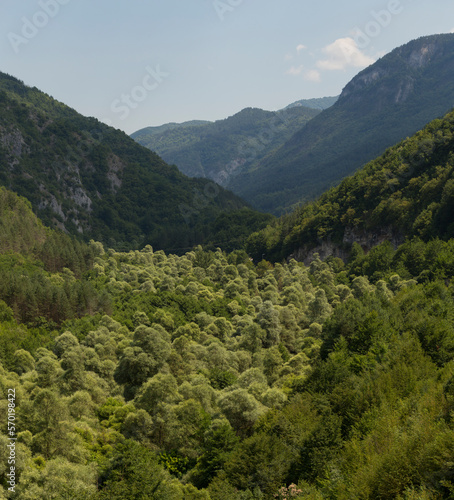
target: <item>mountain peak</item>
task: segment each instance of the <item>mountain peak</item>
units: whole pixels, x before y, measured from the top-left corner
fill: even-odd
[[[394,50],[363,70],[347,84],[337,102],[314,118],[301,128],[283,145],[243,175],[239,175],[229,187],[258,209],[278,214],[284,213],[299,203],[313,199],[371,160],[384,152],[386,148],[413,134],[432,120],[450,111],[454,102],[454,33],[418,38]]]
[[[447,57],[451,60],[454,49],[454,34],[444,34],[421,37],[395,49],[362,71],[349,82],[343,90],[339,99],[339,103],[353,98],[356,103],[360,101],[362,96],[361,92],[366,92],[382,84],[383,88],[382,96],[388,99],[390,103],[404,103],[414,89],[414,84],[420,72],[429,66],[442,61]]]

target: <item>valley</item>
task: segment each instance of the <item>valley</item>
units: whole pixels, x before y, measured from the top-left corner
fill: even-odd
[[[279,112],[248,108],[217,122],[198,120],[144,128],[129,136],[71,108],[7,73],[0,76],[0,499],[124,500],[129,499],[182,500],[365,499],[430,500],[454,498],[454,119],[453,103],[454,34],[414,39],[360,72],[337,97],[297,101]]]

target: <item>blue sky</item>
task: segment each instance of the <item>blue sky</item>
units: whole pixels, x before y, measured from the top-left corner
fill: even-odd
[[[375,0],[369,1],[297,0],[1,0],[0,39],[1,71],[9,73],[40,89],[85,115],[94,116],[130,134],[145,126],[196,119],[216,120],[227,117],[249,106],[272,110],[279,109],[299,99],[339,94],[351,78],[363,68],[394,48],[420,36],[454,31],[454,2],[450,0]]]

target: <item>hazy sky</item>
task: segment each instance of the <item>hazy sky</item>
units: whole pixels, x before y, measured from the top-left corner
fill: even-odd
[[[279,109],[296,100],[338,94],[357,72],[394,48],[420,36],[448,32],[454,30],[454,2],[450,0],[371,0],[127,0],[0,0],[0,70],[11,74],[49,94],[85,115],[94,116],[129,133],[146,126],[197,119],[215,120],[227,117],[246,107],[258,107],[269,110]]]

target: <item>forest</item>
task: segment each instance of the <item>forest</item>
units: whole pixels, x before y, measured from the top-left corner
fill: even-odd
[[[443,116],[452,109],[454,89],[454,66],[452,56],[454,48],[454,34],[443,34],[419,38],[393,50],[359,73],[345,86],[337,102],[312,119],[292,136],[290,140],[259,162],[252,171],[241,172],[228,187],[257,209],[278,215],[288,213],[303,201],[312,201],[375,158],[383,153],[385,149],[414,134],[432,120]]]
[[[108,126],[93,118],[85,117],[35,88],[31,88],[12,76],[0,72],[0,185],[27,198],[43,223],[88,241],[93,238],[117,250],[141,248],[151,242],[155,248],[175,253],[183,253],[198,244],[232,250],[243,243],[248,234],[265,226],[273,217],[253,210],[241,199],[211,181],[204,179],[190,179],[179,172],[176,166],[168,165],[156,154],[136,143],[123,132]],[[224,229],[217,230],[222,219],[225,223],[231,216],[227,239]]]
[[[194,203],[194,191],[215,185],[203,179],[190,180],[120,132],[106,127],[101,140],[88,133],[95,124],[8,75],[0,75],[0,99],[6,110],[0,122],[0,181],[10,183],[0,189],[0,499],[37,500],[168,500],[433,500],[454,498],[454,157],[454,112],[437,119],[313,201],[278,219],[253,211],[238,198],[219,188],[219,195]],[[40,180],[49,203],[68,199],[60,218],[38,197]],[[93,208],[75,188],[78,167],[82,185],[93,195]],[[58,177],[51,172],[68,174],[61,191],[51,196]],[[325,259],[317,250],[326,245],[339,252]],[[88,223],[92,231],[81,234],[71,220]],[[45,225],[66,223],[66,233]],[[27,199],[7,189],[20,186]],[[88,149],[67,149],[82,142]]]
[[[448,239],[454,236],[453,216],[454,212],[454,181],[453,177],[454,157],[454,111],[441,118],[434,120],[413,136],[388,149],[384,154],[372,161],[312,202],[303,204],[293,212],[273,221],[264,229],[253,234],[248,238],[246,248],[249,254],[256,259],[263,256],[272,261],[284,259],[302,247],[308,246],[308,250],[324,241],[328,241],[341,248],[345,242],[346,233],[353,230],[356,234],[371,235],[378,234],[383,230],[394,235],[396,240],[401,243],[407,238],[418,237],[426,241],[437,237]]]
[[[34,499],[201,499],[205,500],[282,499],[433,499],[454,497],[454,306],[453,302],[454,240],[410,238],[399,249],[386,242],[366,254],[355,243],[348,263],[334,257],[323,262],[315,254],[313,263],[253,261],[242,249],[229,253],[197,247],[180,257],[148,246],[140,251],[118,252],[93,241],[87,245],[44,228],[24,200],[4,190],[1,205],[1,220],[15,220],[18,231],[1,241],[0,336],[1,443],[0,450],[1,498]],[[15,486],[8,484],[11,436],[15,441]]]

